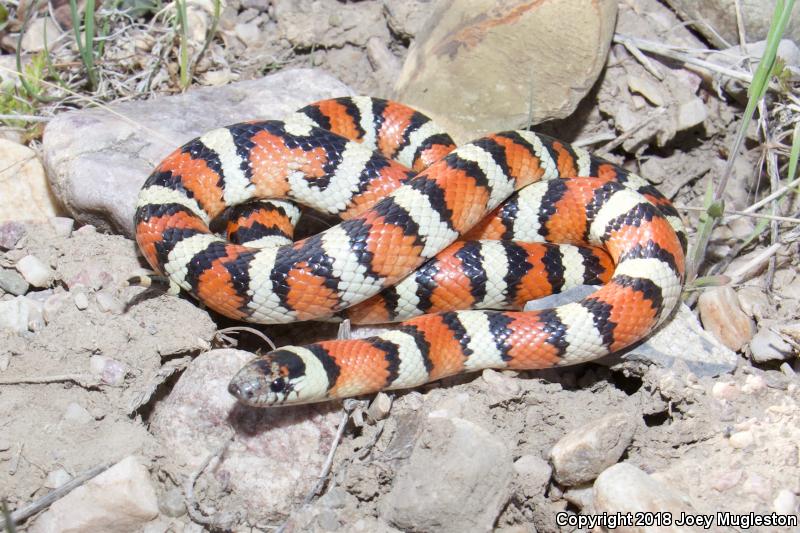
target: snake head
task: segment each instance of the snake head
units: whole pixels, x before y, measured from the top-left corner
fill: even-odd
[[[318,379],[314,372],[313,362],[308,359],[309,355],[316,360],[312,354],[303,348],[289,346],[258,357],[246,364],[233,378],[229,384],[228,391],[242,403],[256,407],[266,407],[314,402],[326,399],[327,381]]]

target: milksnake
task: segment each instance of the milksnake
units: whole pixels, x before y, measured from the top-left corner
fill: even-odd
[[[499,132],[456,148],[449,136],[427,117],[399,103],[368,97],[349,97],[322,101],[308,106],[283,121],[253,121],[215,129],[175,150],[151,174],[140,192],[135,217],[136,239],[150,266],[209,307],[231,318],[260,324],[348,318],[362,322],[402,321],[396,329],[365,339],[336,340],[281,348],[253,359],[232,380],[228,390],[245,404],[264,406],[306,403],[416,386],[451,375],[487,368],[534,369],[575,364],[596,359],[641,340],[669,315],[679,299],[683,281],[686,238],[679,217],[669,201],[643,179],[575,147],[529,131]],[[605,284],[587,298],[552,309],[525,312],[517,311],[528,300],[583,283]],[[300,214],[297,203],[340,218],[344,221],[314,236],[292,243],[293,227]],[[227,218],[227,239],[209,229]]]

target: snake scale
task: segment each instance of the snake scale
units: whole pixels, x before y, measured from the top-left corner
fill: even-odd
[[[533,369],[576,364],[596,359],[643,339],[668,316],[678,302],[684,277],[685,233],[673,205],[644,179],[573,146],[529,131],[511,131],[493,134],[456,148],[450,137],[429,118],[403,104],[369,97],[348,97],[321,101],[306,107],[282,121],[253,121],[215,129],[175,150],[151,174],[140,192],[135,216],[136,238],[150,266],[212,309],[235,319],[264,324],[348,318],[359,323],[401,322],[396,329],[366,339],[332,340],[301,346],[286,346],[255,358],[233,378],[228,390],[246,405],[265,406],[306,403],[416,386],[451,375],[488,368]],[[583,283],[603,284],[596,292],[578,301],[547,310],[519,311],[526,301]],[[292,242],[294,226],[300,215],[299,204],[339,217],[343,222],[316,235]],[[226,238],[210,230],[219,219],[227,220]]]

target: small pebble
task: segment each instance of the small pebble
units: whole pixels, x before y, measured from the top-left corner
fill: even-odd
[[[392,399],[386,394],[382,392],[379,392],[371,403],[367,410],[367,413],[370,418],[375,421],[383,420],[390,412],[392,403]]]
[[[4,353],[0,353],[0,372],[3,372],[9,368],[11,355],[7,352],[2,352]]]
[[[95,296],[98,307],[104,312],[110,312],[114,314],[121,314],[124,309],[123,303],[107,292],[100,291]]]
[[[83,407],[77,403],[71,402],[67,407],[63,416],[64,421],[76,424],[86,424],[93,421],[94,417]]]
[[[23,295],[28,291],[29,285],[27,281],[16,271],[8,269],[0,269],[0,288],[8,293],[15,295]]]
[[[90,371],[104,383],[111,386],[118,386],[123,382],[127,373],[127,366],[116,360],[100,355],[93,355],[90,359]]]
[[[741,449],[746,448],[752,445],[754,441],[753,433],[749,431],[740,431],[732,434],[729,439],[729,442],[732,447],[736,449]]]
[[[554,478],[565,486],[576,486],[592,481],[605,469],[616,463],[633,440],[635,425],[625,413],[615,413],[593,421],[571,431],[557,442],[550,451],[550,461],[554,468]]]
[[[751,320],[743,311],[736,292],[729,287],[717,287],[703,292],[698,300],[698,308],[704,328],[718,338],[722,343],[733,351],[737,351],[752,338],[753,328]]]
[[[72,477],[67,471],[62,468],[57,469],[52,471],[47,475],[44,485],[46,488],[55,489],[63,485],[72,479]]]
[[[51,226],[59,237],[67,238],[71,235],[74,227],[74,220],[70,218],[66,217],[52,217],[49,221]]]
[[[159,504],[160,510],[167,516],[175,518],[182,516],[186,513],[186,507],[183,493],[178,487],[173,487],[162,494]]]
[[[779,514],[793,515],[798,513],[798,496],[791,491],[786,489],[781,489],[778,493],[773,502],[773,511]]]
[[[767,388],[767,384],[765,380],[759,375],[750,374],[746,376],[744,385],[742,387],[742,391],[748,394],[755,394],[759,393],[763,391]]]
[[[552,475],[552,468],[548,462],[540,457],[535,455],[528,454],[522,456],[514,462],[513,468],[517,476],[517,483],[528,497],[540,496],[544,494]]]
[[[52,269],[40,259],[33,255],[28,255],[21,258],[16,264],[16,269],[29,284],[35,287],[43,288],[48,286],[53,281],[54,273]]]
[[[586,487],[571,488],[566,491],[563,496],[567,501],[585,513],[587,509],[591,509],[593,506],[593,490],[592,486],[584,486]]]
[[[0,223],[0,248],[8,250],[13,249],[26,233],[26,229],[25,225],[18,222],[9,221],[11,222]]]
[[[75,292],[73,297],[75,306],[80,310],[84,310],[87,309],[89,304],[88,297],[85,292]]]
[[[797,374],[796,373],[790,364],[786,362],[785,362],[780,365],[780,369],[783,374],[790,378],[794,378]]]
[[[717,399],[730,401],[734,399],[738,396],[739,390],[735,382],[716,382],[712,388],[712,396]]]
[[[45,325],[44,313],[42,311],[42,304],[26,299],[26,303],[28,304],[28,331],[32,331],[35,332],[43,330]]]
[[[490,392],[493,392],[502,397],[514,398],[518,396],[520,387],[519,380],[513,378],[495,370],[487,369],[482,372],[482,378],[489,387]]]
[[[751,340],[750,347],[752,361],[756,363],[765,363],[771,361],[776,361],[785,360],[791,357],[793,353],[792,347],[778,334],[766,327],[761,327]]]
[[[80,227],[76,230],[73,232],[76,234],[87,235],[96,234],[98,229],[94,226],[90,224],[86,224],[86,225]]]

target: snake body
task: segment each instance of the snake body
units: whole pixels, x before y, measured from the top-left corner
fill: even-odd
[[[152,267],[211,308],[231,318],[263,324],[347,317],[360,323],[402,321],[396,329],[367,339],[337,340],[281,348],[252,360],[233,379],[228,390],[244,403],[261,406],[312,402],[416,386],[450,375],[487,368],[535,369],[575,364],[598,358],[640,341],[670,314],[678,300],[683,284],[685,237],[679,218],[668,200],[642,178],[565,143],[524,130],[497,133],[456,148],[449,136],[425,116],[399,103],[365,97],[331,99],[307,106],[284,121],[252,121],[213,130],[177,149],[156,168],[141,189],[135,217],[137,242]],[[605,284],[589,297],[553,309],[517,312],[525,301],[581,283]],[[300,213],[296,203],[339,217],[344,221],[316,235],[292,243],[293,227]],[[219,218],[227,218],[227,239],[216,235],[210,228]]]

